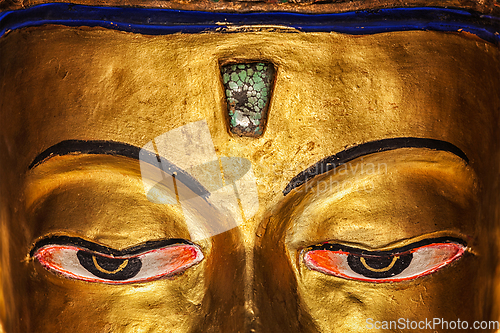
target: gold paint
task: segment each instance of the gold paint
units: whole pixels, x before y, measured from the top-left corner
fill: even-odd
[[[399,258],[399,256],[394,256],[391,262],[387,267],[379,269],[373,268],[367,265],[366,261],[364,257],[361,257],[360,260],[364,267],[369,270],[375,272],[384,272],[388,271],[392,268]]]
[[[119,272],[125,268],[128,264],[128,259],[127,259],[116,269],[112,271],[109,271],[104,269],[98,264],[96,259],[94,255],[93,254],[92,259],[94,264],[97,269],[102,272],[108,274],[115,274]]]
[[[309,188],[298,188],[290,193],[290,197],[284,201],[295,201],[294,210],[303,212],[295,214],[293,229],[287,235],[287,241],[293,250],[328,241],[352,246],[371,251],[388,251],[434,235],[438,232],[443,236],[454,236],[466,240],[474,234],[476,209],[477,182],[475,172],[462,160],[451,153],[412,148],[380,153],[354,160],[349,164],[357,173],[333,171],[318,177],[308,184]],[[361,165],[383,165],[380,171],[361,173]],[[300,198],[301,205],[296,203],[294,198]]]
[[[500,101],[500,53],[497,47],[464,33],[399,32],[362,36],[350,36],[333,33],[290,33],[263,31],[146,36],[97,28],[42,27],[13,31],[0,40],[1,108],[0,172],[1,274],[4,312],[0,313],[5,332],[88,332],[90,321],[95,332],[366,332],[366,318],[378,320],[441,318],[448,320],[492,320],[500,317],[500,274],[496,272],[499,237]],[[163,133],[198,120],[206,120],[218,157],[237,156],[251,161],[259,193],[259,211],[237,228],[198,242],[206,259],[174,278],[129,285],[109,285],[62,278],[44,269],[36,260],[23,261],[35,241],[52,234],[81,237],[120,250],[152,240],[172,238],[191,239],[180,205],[157,205],[146,200],[138,162],[130,158],[98,155],[72,155],[51,158],[30,171],[28,166],[38,153],[61,141],[75,139],[112,140],[142,146]],[[437,235],[459,237],[471,248],[461,259],[429,276],[398,283],[371,283],[342,279],[309,270],[300,259],[301,249],[329,240],[369,250],[391,249]],[[226,130],[224,96],[219,69],[220,60],[268,60],[278,68],[266,132],[258,139],[232,137]],[[414,148],[371,154],[316,178],[284,197],[281,191],[296,174],[325,157],[360,143],[395,137],[422,137],[449,141],[464,151],[470,159],[469,165],[451,153]],[[359,171],[370,163],[387,165],[373,173]],[[226,218],[214,210],[215,217]]]
[[[334,170],[312,181],[308,188],[296,189],[269,215],[261,245],[262,267],[279,265],[284,255],[291,258],[288,268],[282,267],[288,276],[296,276],[298,298],[303,302],[298,311],[310,317],[313,332],[371,332],[366,327],[366,318],[381,318],[396,321],[400,318],[432,318],[437,315],[445,319],[456,316],[463,320],[471,320],[480,306],[457,307],[452,303],[464,299],[471,299],[474,291],[470,289],[470,281],[462,277],[473,276],[478,263],[475,257],[466,255],[457,262],[428,277],[397,283],[369,283],[332,277],[306,268],[301,255],[308,246],[325,242],[347,244],[371,251],[390,250],[426,238],[432,238],[438,232],[470,240],[477,233],[476,216],[476,196],[477,186],[473,170],[459,158],[449,153],[418,149],[403,149],[370,155],[352,161],[352,167],[385,162],[388,170],[381,173],[365,174],[340,173]],[[283,287],[276,282],[265,286],[260,294],[275,297],[284,293]],[[278,255],[268,258],[263,256],[274,248]],[[264,271],[261,280],[269,281],[273,276]],[[337,183],[346,185],[343,190],[335,186],[323,186]],[[330,311],[338,311],[334,316]],[[408,297],[414,301],[408,303]]]
[[[291,27],[275,25],[242,25],[240,26],[231,26],[224,28],[220,29],[221,32],[227,32],[225,33],[233,32],[231,33],[238,32],[255,32],[259,33],[264,32],[269,32],[292,33],[296,33],[300,31]],[[222,22],[218,23],[219,24],[224,25],[228,23]]]

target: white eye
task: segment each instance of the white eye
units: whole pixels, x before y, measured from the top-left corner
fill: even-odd
[[[369,282],[396,282],[413,279],[430,274],[447,265],[462,256],[467,247],[458,242],[440,239],[424,241],[391,251],[366,251],[336,244],[324,244],[312,247],[305,253],[304,258],[305,265],[312,270],[343,278]]]
[[[46,269],[60,274],[66,277],[91,282],[98,282],[110,284],[124,284],[150,281],[179,274],[201,261],[204,257],[200,249],[195,244],[174,244],[148,250],[136,254],[118,255],[106,254],[91,250],[87,247],[81,247],[74,245],[47,244],[37,248],[33,255]],[[85,245],[91,242],[84,241]],[[78,244],[83,242],[74,242]]]

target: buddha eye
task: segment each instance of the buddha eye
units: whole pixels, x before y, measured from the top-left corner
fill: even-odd
[[[338,277],[368,282],[396,282],[413,279],[431,274],[461,257],[466,247],[460,239],[438,238],[425,240],[403,247],[388,251],[368,251],[338,244],[327,243],[313,246],[304,250],[304,263],[309,269]]]
[[[60,236],[45,239],[37,244],[31,252],[32,257],[39,261],[44,268],[69,278],[91,282],[97,282],[111,284],[124,284],[150,281],[173,276],[183,273],[187,269],[198,263],[203,259],[203,255],[199,247],[185,240],[177,239],[147,243],[143,245],[122,251],[119,251],[78,238]]]

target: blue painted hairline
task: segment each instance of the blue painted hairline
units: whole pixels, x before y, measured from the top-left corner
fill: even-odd
[[[67,26],[80,26],[99,27],[143,34],[158,35],[177,33],[195,33],[218,30],[239,25],[274,25],[291,27],[303,32],[336,32],[357,35],[373,34],[393,31],[426,30],[450,32],[466,31],[492,43],[500,44],[500,18],[463,10],[433,7],[396,8],[329,14],[304,14],[283,12],[227,13],[144,8],[87,6],[64,3],[49,3],[18,10],[7,11],[0,14],[0,37],[13,30],[50,24],[57,24]]]

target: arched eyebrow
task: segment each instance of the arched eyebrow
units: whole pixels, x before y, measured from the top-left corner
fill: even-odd
[[[283,191],[284,197],[295,188],[300,186],[315,177],[334,169],[339,166],[357,158],[374,153],[387,151],[404,148],[424,148],[453,153],[468,163],[469,160],[465,153],[458,147],[446,141],[425,138],[408,137],[392,138],[373,141],[351,147],[336,154],[324,158],[310,167],[296,175],[288,184]]]
[[[35,157],[29,166],[30,170],[45,162],[51,158],[56,156],[73,155],[96,154],[118,156],[131,158],[151,165],[174,177],[190,189],[196,196],[207,197],[210,193],[204,186],[187,172],[155,153],[127,143],[104,140],[64,140],[48,148]]]
[[[48,148],[35,157],[35,158],[29,166],[30,170],[49,159],[55,156],[73,155],[82,154],[99,154],[129,157],[138,160],[141,149],[136,146],[120,142],[101,140],[64,140]],[[152,155],[156,155],[154,153],[150,152]]]

